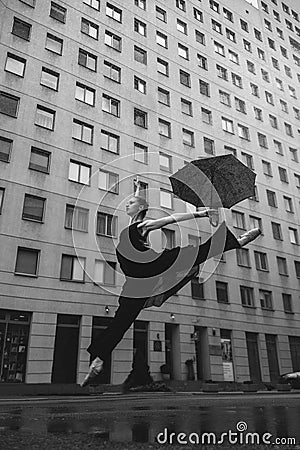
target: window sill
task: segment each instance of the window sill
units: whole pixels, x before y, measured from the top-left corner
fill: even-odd
[[[118,236],[113,235],[109,235],[98,233],[96,233],[96,236],[100,236],[110,238],[115,238]]]
[[[118,155],[119,154],[119,150],[116,152],[106,148],[102,147],[100,147],[100,149],[113,154]]]
[[[248,305],[242,304],[243,307],[254,310],[256,309],[256,306],[252,305]]]
[[[85,281],[84,280],[80,280],[66,279],[61,279],[60,277],[60,281],[69,282],[71,282],[79,284],[85,284]]]
[[[17,272],[14,272],[14,275],[22,276],[30,278],[38,278],[38,275],[34,274],[30,274]]]

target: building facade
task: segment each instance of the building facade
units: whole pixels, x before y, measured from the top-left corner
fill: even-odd
[[[81,381],[90,362],[86,349],[91,339],[111,321],[118,304],[118,295],[124,279],[118,268],[115,251],[119,233],[128,223],[124,205],[134,191],[134,178],[139,175],[152,217],[186,211],[190,207],[172,195],[168,177],[187,162],[198,158],[231,153],[257,173],[256,195],[221,213],[238,236],[251,227],[260,226],[264,235],[245,249],[228,253],[220,260],[213,260],[202,268],[200,276],[174,296],[161,308],[145,309],[113,353],[103,375],[103,382],[117,384],[124,380],[131,369],[133,348],[141,349],[146,357],[153,377],[160,379],[160,366],[166,364],[173,379],[188,379],[186,360],[192,360],[196,379],[222,381],[275,381],[280,373],[300,369],[300,317],[299,294],[300,271],[299,202],[300,176],[300,15],[287,0],[246,1],[242,0],[169,0],[165,1],[135,0],[65,0],[1,0],[0,107],[0,231],[1,247],[0,270],[0,369],[2,382],[50,383],[73,383]],[[195,244],[213,232],[206,220],[171,226],[153,234],[153,247]]]

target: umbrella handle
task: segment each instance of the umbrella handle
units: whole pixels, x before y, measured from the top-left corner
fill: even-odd
[[[219,224],[219,214],[218,212],[216,213],[210,214],[208,215],[210,224],[212,225],[210,226],[217,227]]]

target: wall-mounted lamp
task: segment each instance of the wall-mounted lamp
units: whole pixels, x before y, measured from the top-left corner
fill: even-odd
[[[170,316],[171,320],[174,321],[175,319],[175,314],[171,313]]]
[[[110,310],[109,306],[106,305],[105,308],[105,313],[108,314],[109,314]]]

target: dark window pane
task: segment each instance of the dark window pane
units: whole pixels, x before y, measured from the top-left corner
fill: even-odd
[[[23,248],[18,248],[18,252],[17,257],[15,272],[20,273],[34,275],[36,275],[37,271],[38,253],[40,252],[37,250],[35,250]]]

